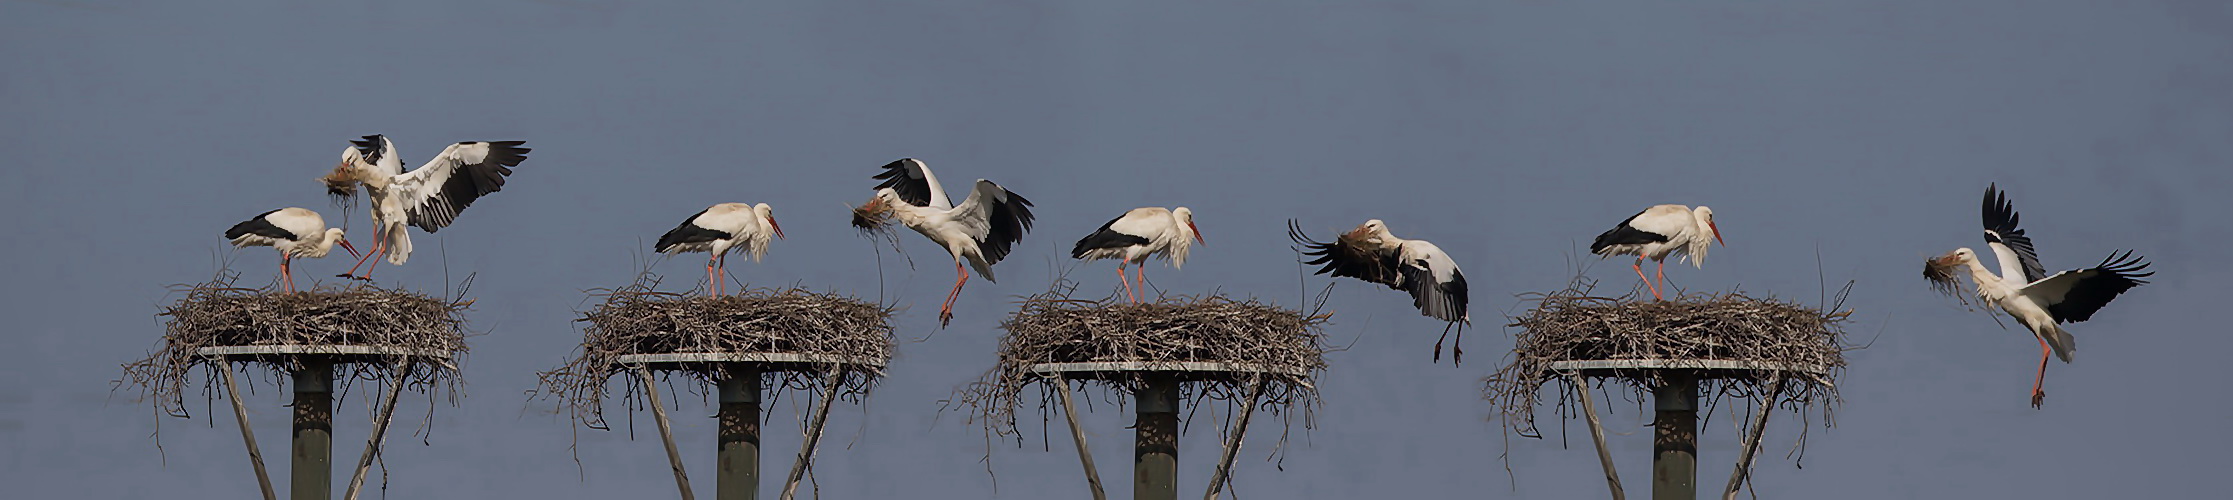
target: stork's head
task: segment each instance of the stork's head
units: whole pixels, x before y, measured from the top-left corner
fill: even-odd
[[[1186,207],[1179,207],[1171,211],[1173,216],[1179,222],[1184,225],[1195,241],[1206,245],[1206,242],[1194,222],[1192,211]]]
[[[1953,296],[1960,297],[1958,293],[1957,269],[1969,262],[1974,262],[1976,258],[1974,251],[1969,248],[1964,247],[1927,261],[1923,276],[1931,283],[1932,288],[1936,291]]]
[[[1694,216],[1707,231],[1712,234],[1713,238],[1723,246],[1727,246],[1714,220],[1714,216],[1713,212],[1710,208],[1700,205],[1693,210]]]
[[[756,214],[769,225],[777,238],[784,238],[783,232],[780,226],[772,216],[772,207],[766,203],[759,203],[754,208]]]
[[[363,157],[353,146],[344,149],[340,163],[335,166],[330,173],[318,179],[326,186],[330,196],[341,198],[354,196],[357,191],[356,187],[361,181],[359,175],[363,162]]]
[[[865,234],[872,232],[888,223],[891,218],[894,204],[903,203],[899,199],[896,191],[890,188],[884,188],[878,190],[867,203],[852,209],[851,225]]]
[[[331,246],[337,244],[350,254],[352,258],[357,258],[361,257],[361,253],[352,246],[345,238],[345,231],[340,228],[328,228],[325,233],[324,245],[321,245],[320,257],[331,250]]]

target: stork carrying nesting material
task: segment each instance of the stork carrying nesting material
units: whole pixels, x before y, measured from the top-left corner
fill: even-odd
[[[235,225],[223,234],[236,247],[261,246],[274,247],[280,254],[281,283],[285,292],[292,292],[296,290],[291,275],[291,259],[295,257],[324,258],[335,244],[339,244],[354,257],[358,252],[344,239],[344,231],[339,228],[326,228],[321,216],[316,212],[302,208],[290,207],[267,212]]]
[[[1712,243],[1723,242],[1711,209],[1702,205],[1695,208],[1674,204],[1664,204],[1650,207],[1597,236],[1590,247],[1592,252],[1603,257],[1618,255],[1638,256],[1633,266],[1656,299],[1664,300],[1660,286],[1641,271],[1641,261],[1647,257],[1658,264],[1658,283],[1664,283],[1664,259],[1673,253],[1679,252],[1696,267],[1701,268]]]
[[[1382,220],[1373,219],[1338,237],[1331,243],[1318,242],[1304,234],[1295,220],[1289,220],[1290,237],[1296,243],[1306,247],[1305,255],[1317,257],[1305,264],[1324,266],[1314,274],[1331,274],[1336,277],[1351,277],[1408,292],[1423,315],[1449,322],[1434,348],[1434,359],[1438,362],[1443,342],[1453,327],[1458,330],[1458,340],[1453,349],[1453,364],[1462,363],[1462,326],[1469,323],[1467,282],[1454,260],[1432,243],[1422,240],[1409,240],[1393,237]]]
[[[360,183],[370,198],[376,246],[340,277],[369,280],[370,267],[359,277],[356,270],[374,257],[385,253],[390,264],[401,265],[407,261],[412,249],[406,226],[416,226],[432,234],[454,222],[457,216],[478,198],[501,190],[512,168],[522,163],[530,148],[520,147],[525,141],[461,142],[452,145],[415,170],[405,173],[393,143],[382,135],[371,135],[355,141],[343,151],[341,163],[321,179],[332,196],[353,197]]]
[[[883,166],[884,172],[871,177],[883,181],[870,201],[854,210],[854,226],[866,229],[888,223],[893,218],[944,247],[956,261],[957,281],[942,305],[939,316],[942,327],[950,322],[953,306],[969,275],[962,266],[965,261],[988,281],[995,281],[991,266],[1001,261],[1030,228],[1034,220],[1030,201],[990,181],[978,179],[968,197],[959,205],[951,204],[934,174],[922,161],[904,157]]]
[[[753,262],[758,263],[766,252],[772,239],[784,237],[782,231],[772,216],[772,208],[767,204],[724,203],[712,206],[692,216],[662,236],[655,245],[655,251],[669,255],[685,252],[710,252],[707,265],[708,293],[720,297],[726,274],[725,261],[727,253],[738,250],[747,251]]]
[[[1071,253],[1072,258],[1085,260],[1116,259],[1120,261],[1117,271],[1129,299],[1135,303],[1140,302],[1146,285],[1144,276],[1145,260],[1151,256],[1161,256],[1175,268],[1182,268],[1192,246],[1188,239],[1206,244],[1193,221],[1192,211],[1185,207],[1166,209],[1159,207],[1144,207],[1131,210],[1105,224],[1076,243]],[[1128,264],[1138,264],[1138,288],[1128,281],[1124,271]]]
[[[2003,271],[1997,276],[1981,264],[1972,248],[1962,248],[1928,261],[1924,276],[1932,282],[1933,288],[1952,295],[1958,286],[1957,268],[1966,268],[1978,296],[2032,331],[2041,344],[2041,358],[2032,393],[2031,405],[2036,409],[2043,404],[2043,377],[2050,354],[2068,363],[2074,358],[2075,338],[2058,324],[2082,322],[2119,295],[2144,283],[2154,272],[2141,272],[2150,265],[2128,251],[2113,253],[2093,268],[2070,270],[2046,277],[2031,241],[2018,226],[2019,217],[2006,195],[1993,185],[1985,192],[1982,210],[1985,239]]]

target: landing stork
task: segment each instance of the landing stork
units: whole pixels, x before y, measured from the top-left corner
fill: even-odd
[[[932,171],[921,160],[903,158],[881,166],[885,171],[872,177],[881,181],[871,201],[858,210],[865,213],[891,213],[903,224],[944,247],[956,261],[957,280],[941,307],[939,317],[942,327],[950,322],[953,305],[969,276],[962,266],[965,262],[987,281],[995,281],[991,266],[1001,261],[1030,228],[1034,219],[1030,201],[988,180],[978,179],[969,195],[958,205],[952,205]]]
[[[1144,207],[1131,210],[1105,224],[1076,243],[1071,253],[1072,258],[1084,260],[1119,259],[1117,271],[1129,299],[1135,303],[1140,302],[1145,285],[1145,260],[1152,256],[1161,256],[1175,268],[1182,268],[1190,250],[1190,240],[1206,244],[1194,223],[1191,210],[1185,207],[1170,209],[1158,207]],[[1127,264],[1139,264],[1138,277],[1139,287],[1134,287],[1124,274]]]
[[[772,208],[767,204],[724,203],[712,206],[694,215],[663,235],[655,244],[655,251],[669,255],[686,252],[706,252],[710,253],[707,265],[708,292],[713,296],[721,296],[726,274],[725,260],[728,253],[739,250],[746,251],[753,262],[758,263],[766,252],[772,239],[784,237],[782,231],[772,216]]]
[[[291,276],[291,259],[295,257],[324,258],[337,243],[354,256],[358,252],[344,239],[344,231],[339,228],[326,228],[321,216],[317,212],[301,208],[289,207],[266,212],[229,228],[223,235],[236,247],[261,246],[275,247],[280,256],[281,281],[284,292],[295,292],[295,285]]]
[[[1693,209],[1684,205],[1664,204],[1650,207],[1597,236],[1590,247],[1592,252],[1604,257],[1616,255],[1632,255],[1637,257],[1633,267],[1656,299],[1664,300],[1660,287],[1641,271],[1641,262],[1648,257],[1658,264],[1658,282],[1664,283],[1664,259],[1674,253],[1682,253],[1685,259],[1700,269],[1712,244],[1719,241],[1725,246],[1710,208],[1702,206]]]
[[[1985,239],[2003,271],[1997,275],[1980,263],[1974,250],[1964,247],[1928,261],[1924,275],[1941,292],[1952,293],[1957,285],[1956,269],[1966,270],[1976,289],[1976,295],[2029,329],[2041,344],[2041,358],[2030,401],[2035,409],[2042,405],[2044,373],[2050,354],[2069,364],[2076,349],[2074,336],[2058,324],[2088,321],[2097,311],[2122,293],[2149,282],[2143,279],[2155,273],[2143,271],[2150,265],[2128,251],[2113,253],[2092,268],[2069,270],[2046,277],[2031,241],[2018,226],[2019,218],[2006,196],[1995,184],[1986,191],[1982,210]]]
[[[416,226],[431,234],[453,223],[458,215],[478,198],[500,190],[514,167],[521,163],[531,148],[520,147],[525,141],[461,142],[451,145],[417,169],[405,173],[393,143],[383,135],[370,135],[354,141],[343,153],[341,163],[320,180],[327,186],[329,194],[342,197],[354,196],[360,183],[370,198],[376,244],[350,271],[339,276],[367,281],[376,261],[356,277],[357,267],[383,253],[391,264],[405,264],[412,249],[406,226]]]
[[[1340,236],[1333,242],[1318,242],[1304,234],[1295,220],[1289,220],[1290,239],[1308,249],[1304,255],[1315,256],[1307,265],[1324,265],[1315,274],[1330,274],[1336,277],[1351,277],[1408,292],[1414,299],[1414,305],[1426,316],[1449,322],[1434,348],[1434,359],[1438,362],[1443,342],[1454,327],[1458,332],[1458,342],[1453,348],[1453,364],[1462,363],[1462,326],[1469,324],[1467,281],[1455,261],[1438,247],[1424,240],[1409,240],[1395,237],[1381,220],[1373,219]]]

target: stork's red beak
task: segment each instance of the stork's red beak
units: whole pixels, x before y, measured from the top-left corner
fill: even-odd
[[[1713,231],[1715,239],[1723,246],[1726,247],[1726,243],[1722,238],[1721,233],[1716,223],[1709,221],[1709,228]]]
[[[770,216],[768,221],[775,234],[779,238],[785,238],[779,223]]]
[[[1197,242],[1206,245],[1206,241],[1202,235],[1202,234],[1194,222],[1188,221],[1187,223]]]
[[[344,238],[339,241],[339,245],[345,249],[353,258],[361,258],[361,253],[356,249]]]

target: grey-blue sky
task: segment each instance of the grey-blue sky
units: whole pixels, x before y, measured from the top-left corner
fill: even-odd
[[[2233,397],[2209,383],[2231,342],[2204,315],[2216,305],[2198,291],[2233,277],[2210,261],[2224,256],[2233,168],[2233,10],[2217,2],[1482,2],[1139,4],[696,5],[577,1],[319,6],[263,1],[214,6],[128,1],[0,4],[0,132],[8,238],[0,247],[18,285],[4,302],[15,348],[0,350],[0,480],[26,497],[252,496],[237,438],[208,419],[160,419],[107,391],[117,363],[144,353],[158,338],[166,285],[208,275],[224,226],[280,205],[332,211],[312,181],[355,135],[389,133],[409,158],[426,158],[446,140],[525,139],[537,150],[504,192],[483,201],[383,281],[439,291],[444,273],[478,272],[477,337],[463,404],[436,410],[428,443],[398,434],[388,457],[394,498],[466,498],[527,492],[569,497],[670,494],[657,444],[620,433],[580,432],[581,470],[567,456],[572,427],[520,393],[570,350],[582,289],[621,283],[655,235],[707,204],[731,200],[774,203],[789,233],[764,264],[735,267],[746,279],[876,295],[871,246],[842,225],[842,204],[865,200],[876,164],[920,156],[950,179],[992,178],[1040,202],[1040,225],[1001,269],[1002,283],[972,283],[953,327],[903,352],[869,407],[841,410],[818,471],[831,498],[993,497],[981,433],[937,412],[938,401],[988,367],[1007,297],[1041,288],[1061,268],[1095,286],[1110,285],[1104,265],[1072,266],[1061,247],[1125,208],[1191,205],[1209,241],[1186,271],[1154,270],[1157,285],[1185,293],[1216,289],[1294,304],[1300,294],[1281,224],[1289,216],[1322,233],[1381,217],[1401,236],[1433,239],[1465,265],[1477,290],[1473,362],[1460,369],[1425,362],[1436,326],[1395,293],[1347,281],[1336,288],[1334,334],[1355,347],[1334,355],[1316,430],[1295,437],[1281,471],[1261,460],[1274,435],[1265,427],[1240,463],[1238,493],[1272,497],[1587,497],[1602,490],[1587,448],[1512,439],[1510,480],[1478,384],[1510,342],[1495,326],[1521,293],[1558,287],[1586,239],[1648,203],[1713,204],[1730,241],[1703,270],[1671,270],[1678,285],[1815,297],[1817,253],[1830,280],[1858,279],[1856,328],[1875,345],[1854,354],[1836,429],[1812,433],[1804,470],[1781,457],[1797,426],[1777,421],[1758,486],[1766,497],[2096,498],[2194,493],[2225,467]],[[2010,189],[2050,268],[2072,268],[2128,246],[2157,261],[2158,278],[2082,326],[2078,364],[2050,366],[2047,410],[2024,406],[2033,341],[1929,293],[1914,271],[1923,256],[1977,243],[1976,195],[1994,181]],[[994,447],[1001,498],[1078,497],[1081,482],[1066,449],[1041,452],[1035,435],[1027,448]],[[948,278],[936,250],[909,237],[916,270],[886,261],[884,290],[913,307],[897,320],[906,337],[926,335]],[[1643,477],[1648,444],[1634,405],[1614,404],[1615,452],[1631,479]],[[1109,475],[1123,477],[1126,415],[1105,408],[1088,419]],[[1707,428],[1705,478],[1717,485],[1736,446],[1726,417]],[[1200,488],[1215,447],[1199,425],[1185,447],[1185,490]],[[262,391],[252,416],[266,436],[284,436],[282,396]],[[677,432],[711,438],[704,407],[685,405]],[[365,400],[344,406],[343,442],[361,434]],[[271,275],[268,252],[236,255],[252,280]],[[779,464],[796,438],[770,433],[768,461]],[[1616,261],[1590,270],[1613,285],[1629,283]],[[707,465],[709,439],[686,439],[684,452]],[[347,267],[331,258],[301,266],[312,275]],[[147,436],[161,420],[167,464]],[[660,265],[678,278],[696,270],[688,261]],[[770,431],[796,418],[786,402]]]

